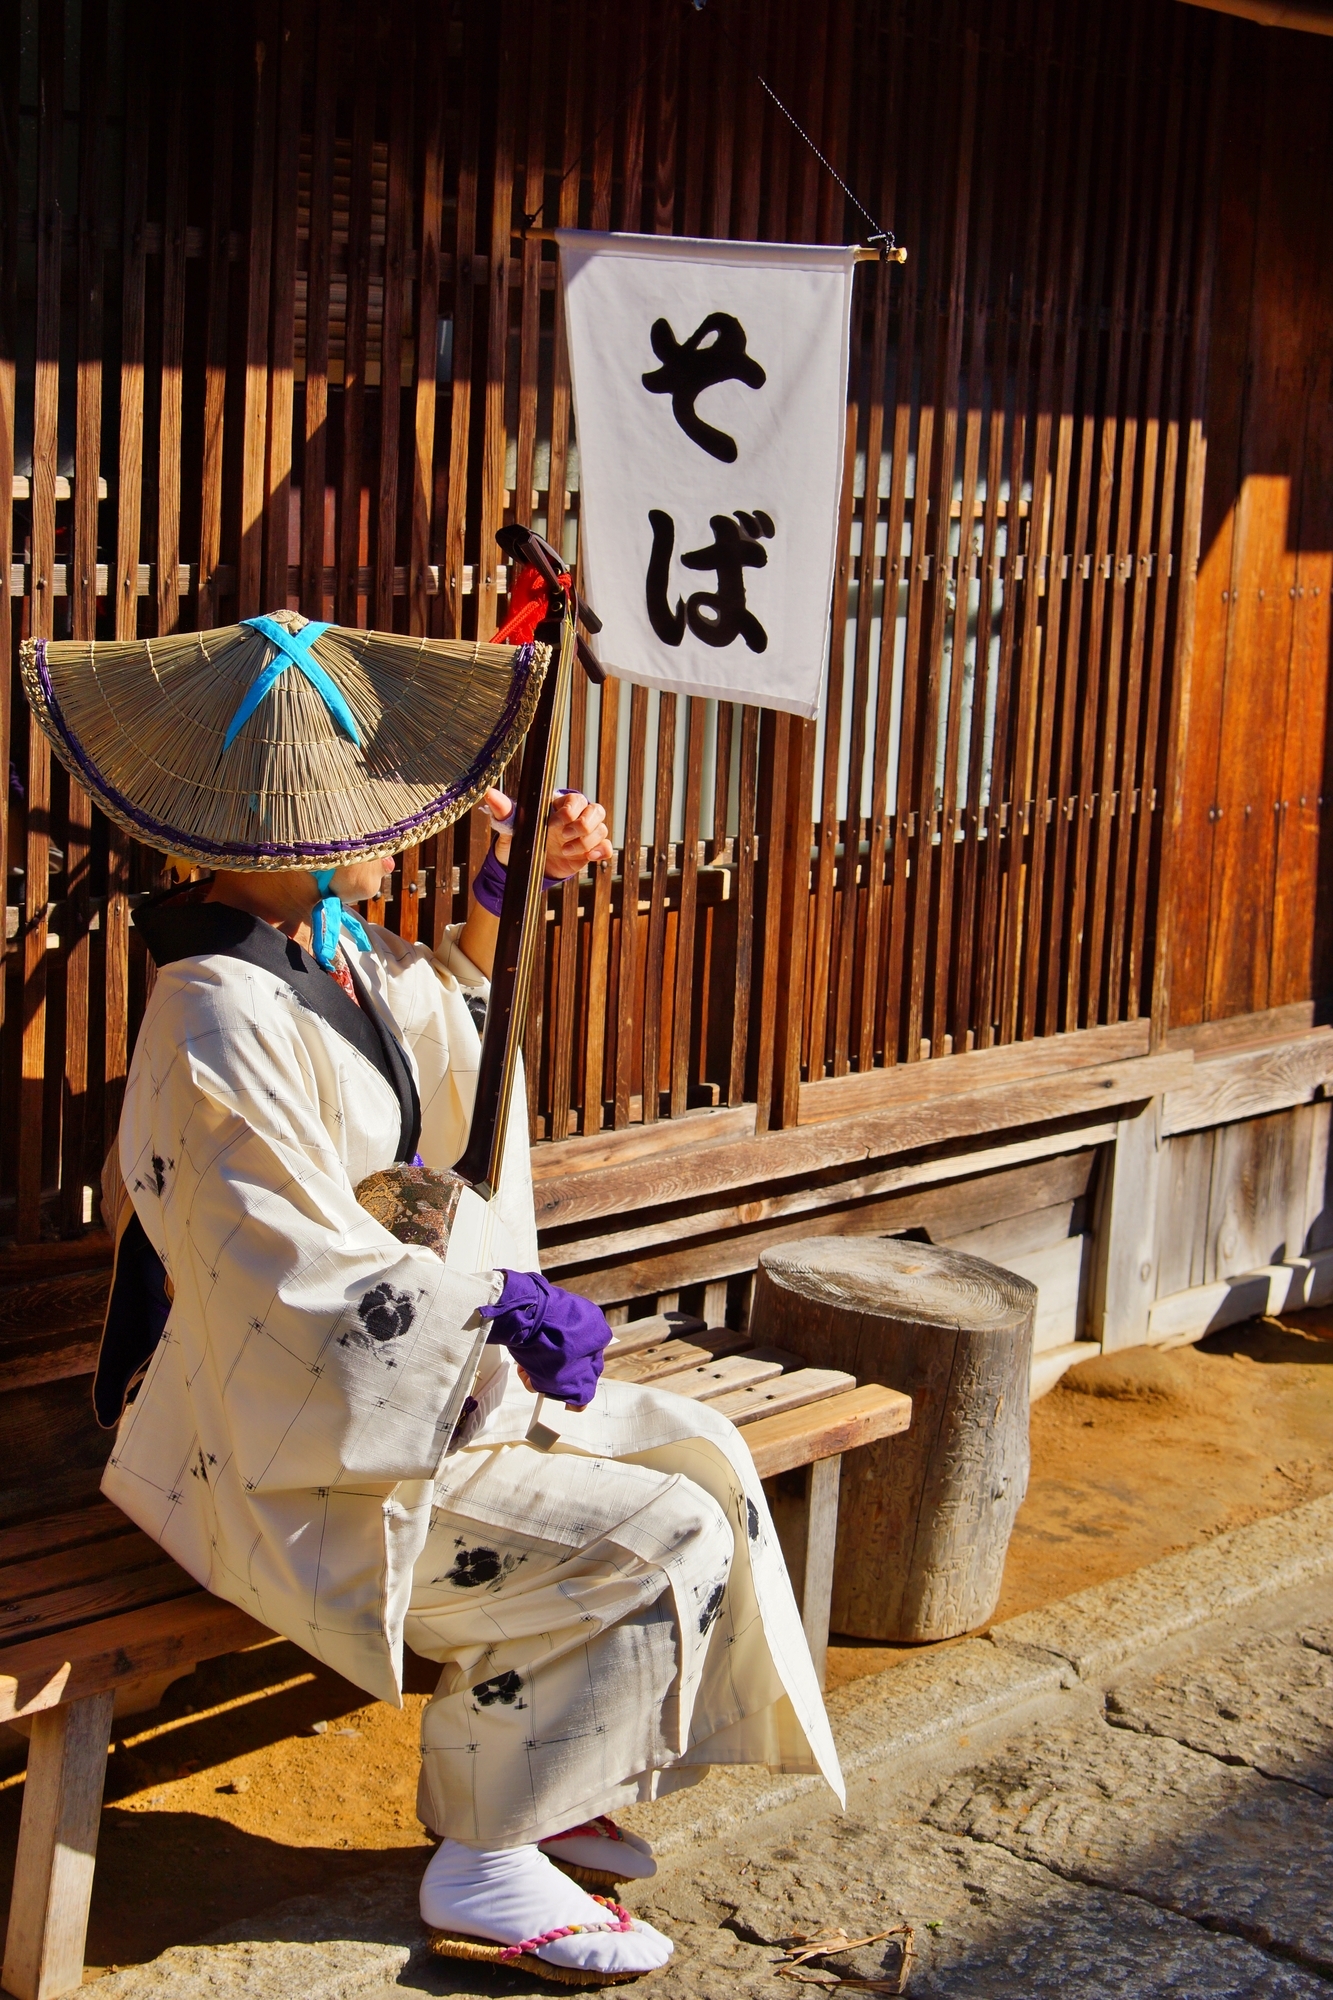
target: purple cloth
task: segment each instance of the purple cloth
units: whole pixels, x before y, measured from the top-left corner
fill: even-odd
[[[480,907],[496,917],[500,917],[508,869],[497,859],[494,839],[472,884],[472,895]]]
[[[481,1309],[481,1317],[493,1319],[489,1342],[505,1345],[516,1362],[523,1367],[537,1392],[583,1408],[592,1400],[602,1369],[602,1352],[613,1336],[607,1320],[598,1306],[551,1283],[538,1273],[504,1270],[505,1286],[498,1304]]]

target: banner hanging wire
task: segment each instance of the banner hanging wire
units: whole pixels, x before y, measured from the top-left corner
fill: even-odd
[[[709,0],[687,0],[695,14],[706,14],[716,28],[730,43],[753,78],[869,226],[863,243],[882,261],[906,264],[908,251],[897,244],[893,231],[885,229],[873,216],[803,128],[759,70],[749,65],[744,51],[722,21],[719,9],[709,6]],[[585,148],[566,169],[557,185],[557,193],[588,159],[602,137],[660,61],[663,50],[659,47],[613,108]],[[522,216],[523,233],[533,233],[550,199],[546,195],[533,212]]]

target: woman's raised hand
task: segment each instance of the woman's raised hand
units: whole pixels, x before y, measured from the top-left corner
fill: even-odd
[[[578,874],[588,865],[613,858],[614,848],[609,838],[605,807],[576,791],[567,791],[553,801],[549,818],[543,874],[553,880],[563,880]],[[501,821],[509,816],[513,802],[495,787],[486,792],[483,805],[494,820]],[[511,840],[507,834],[497,833],[496,857],[502,865],[507,865]]]

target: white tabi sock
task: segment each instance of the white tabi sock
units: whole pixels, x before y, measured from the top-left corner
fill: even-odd
[[[540,1843],[538,1848],[553,1860],[614,1876],[621,1880],[648,1879],[656,1874],[656,1866],[649,1843],[603,1815]]]
[[[474,1850],[446,1837],[430,1861],[420,1891],[420,1914],[428,1928],[454,1931],[507,1946],[523,1945],[528,1952],[554,1965],[607,1973],[644,1973],[664,1965],[673,1953],[673,1943],[650,1925],[633,1919],[628,1929],[610,1928],[620,1922],[614,1910],[590,1897],[532,1845],[494,1850]],[[568,1928],[572,1935],[548,1936]]]

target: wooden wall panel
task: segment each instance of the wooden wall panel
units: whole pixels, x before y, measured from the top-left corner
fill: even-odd
[[[1306,188],[1324,179],[1326,68],[1259,53],[1258,32],[1155,0],[825,0],[662,12],[643,0],[545,0],[534,15],[472,1],[210,1],[184,24],[154,0],[38,0],[40,99],[1,62],[6,124],[36,169],[26,214],[4,152],[5,243],[17,244],[12,309],[0,298],[0,452],[37,450],[5,484],[15,630],[113,634],[226,623],[272,603],[420,632],[483,637],[505,613],[509,579],[493,542],[501,521],[530,520],[578,562],[580,483],[551,224],[847,241],[865,225],[752,76],[760,67],[821,147],[910,248],[909,264],[859,270],[829,691],[820,725],[641,691],[578,692],[566,772],[614,808],[618,861],[553,895],[527,1044],[533,1138],[552,1141],[751,1103],[758,1132],[795,1121],[803,1083],[1146,1015],[1168,990],[1156,899],[1168,732],[1190,710],[1189,764],[1181,780],[1178,1018],[1298,998],[1320,977],[1310,907],[1322,871],[1323,661],[1328,641],[1326,414],[1313,419],[1328,302],[1296,270]],[[46,763],[19,715],[15,826],[25,868],[6,980],[12,1024],[0,1064],[0,1235],[78,1230],[152,973],[127,919],[159,863],[112,832]],[[409,853],[384,921],[431,939],[459,917],[487,836],[479,821]],[[1214,339],[1220,360],[1194,707],[1175,673],[1188,630],[1202,425],[1190,426]],[[1239,787],[1246,729],[1268,728],[1245,777],[1273,794],[1260,840],[1197,814],[1199,766]],[[1257,452],[1311,468],[1281,526],[1248,479]],[[1236,524],[1296,596],[1232,601]],[[1225,48],[1236,34],[1225,173],[1207,167]],[[8,363],[22,315],[40,327],[38,372]],[[1215,240],[1225,309],[1200,316]],[[1330,270],[1326,224],[1302,254]],[[1288,353],[1295,316],[1305,330],[1299,382]],[[1253,358],[1264,395],[1236,394]]]
[[[1333,553],[1333,447],[1327,331],[1333,299],[1328,258],[1332,220],[1329,107],[1333,102],[1333,53],[1317,38],[1236,24],[1226,31],[1233,38],[1221,184],[1221,204],[1208,411],[1208,460],[1172,943],[1171,1020],[1183,1025],[1326,996],[1330,986],[1326,787]]]

